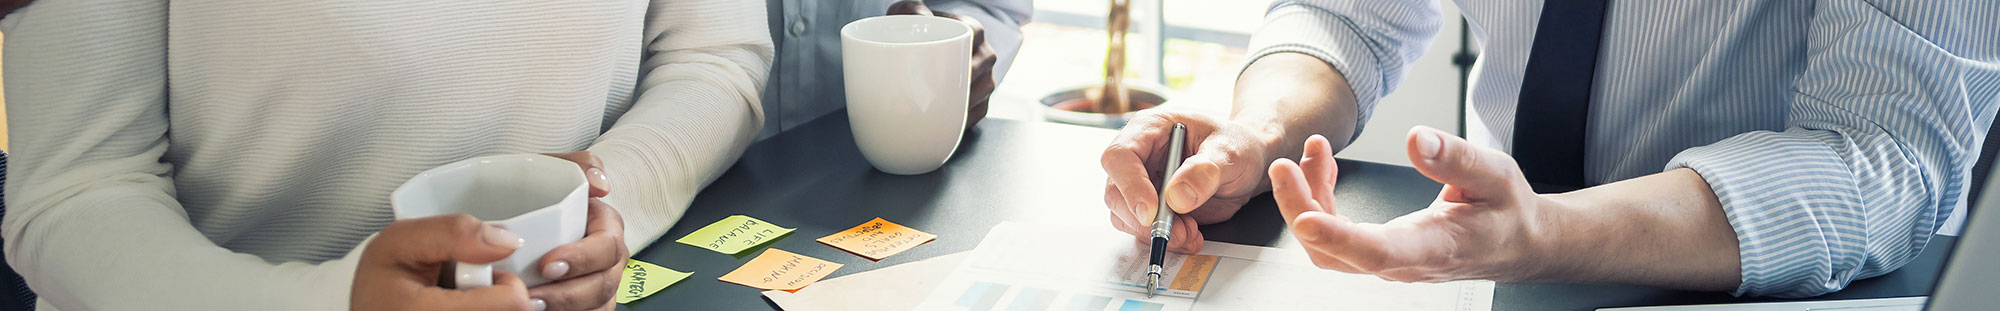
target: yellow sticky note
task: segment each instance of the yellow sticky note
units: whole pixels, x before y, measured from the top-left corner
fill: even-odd
[[[719,280],[761,289],[794,292],[823,278],[844,265],[773,248],[766,251],[737,269],[719,278]]]
[[[649,296],[668,286],[687,278],[691,273],[677,271],[634,259],[628,259],[624,270],[620,288],[616,299],[617,303],[624,304]]]
[[[876,218],[871,221],[835,234],[816,239],[822,243],[874,260],[879,260],[905,251],[935,239],[936,235],[920,231],[887,221],[880,218]]]
[[[795,230],[781,227],[750,217],[742,215],[733,215],[703,227],[677,240],[677,242],[716,251],[721,253],[734,255],[747,249],[781,237]]]

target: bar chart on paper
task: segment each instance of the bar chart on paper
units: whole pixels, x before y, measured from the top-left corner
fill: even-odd
[[[1160,296],[1146,297],[1143,283],[1146,258],[1143,245],[1134,246],[1131,237],[1114,231],[1003,223],[995,227],[965,261],[959,264],[922,302],[917,310],[983,311],[992,310],[1104,310],[1129,311],[1244,310],[1294,309],[1303,306],[1331,309],[1362,310],[1491,311],[1493,282],[1465,281],[1439,283],[1404,283],[1384,281],[1372,276],[1342,273],[1313,267],[1300,251],[1208,242],[1201,254],[1170,254],[1164,263]]]
[[[1027,286],[985,282],[973,282],[954,300],[951,306],[967,310],[979,311],[992,310],[1024,311],[1029,310],[1094,311],[1167,311],[1167,303],[1106,295],[1098,293],[1068,291]],[[1185,304],[1176,303],[1177,307],[1172,310],[1185,310]]]

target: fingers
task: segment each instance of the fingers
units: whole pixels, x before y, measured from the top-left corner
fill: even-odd
[[[438,299],[417,299],[417,304],[423,306],[412,309],[421,310],[514,310],[525,311],[534,309],[523,282],[515,274],[504,272],[496,272],[494,276],[495,285],[492,286],[468,290],[427,289],[420,293],[439,296]]]
[[[1476,146],[1461,138],[1424,126],[1416,126],[1411,129],[1407,136],[1407,152],[1413,165],[1423,175],[1457,189],[1466,198],[1446,198],[1450,201],[1462,202],[1506,194],[1517,186],[1525,188],[1525,180],[1511,157],[1494,150]]]
[[[886,14],[891,15],[920,15],[933,16],[932,11],[920,1],[910,0],[895,2],[887,8]]]
[[[1185,215],[1175,215],[1169,239],[1169,250],[1181,253],[1197,253],[1202,249],[1204,238],[1199,229],[1199,225],[1191,216]]]
[[[584,171],[585,178],[590,186],[590,197],[603,197],[608,195],[609,190],[608,179],[604,171],[603,161],[598,157],[589,151],[575,151],[577,152],[559,153],[551,153],[547,155],[565,159],[575,163]]]
[[[1329,214],[1318,212],[1306,212],[1297,216],[1291,227],[1293,233],[1305,247],[1310,256],[1317,257],[1316,264],[1325,259],[1334,259],[1359,273],[1373,273],[1388,267],[1393,262],[1389,249],[1390,245],[1379,231],[1366,226],[1380,226],[1359,224]],[[1323,268],[1339,267],[1329,262],[1321,264]]]
[[[996,59],[989,55],[982,59],[976,54],[974,59],[970,89],[969,99],[968,103],[972,103],[973,106],[981,106],[990,102],[992,93],[997,89],[997,83],[994,77],[993,67]]]
[[[1131,233],[1136,236],[1143,236],[1147,235],[1141,230],[1133,211],[1125,201],[1124,197],[1120,192],[1115,185],[1107,181],[1106,192],[1106,203],[1111,216],[1111,221],[1114,227],[1124,232]]]
[[[592,198],[589,205],[589,212],[584,239],[558,246],[542,257],[539,263],[541,277],[550,280],[561,280],[621,266],[628,254],[622,237],[623,229],[622,217],[612,208],[600,200]]]
[[[594,310],[609,305],[615,297],[622,270],[598,270],[574,278],[541,285],[527,289],[527,296],[541,299],[548,310]]]
[[[388,262],[422,265],[433,265],[451,261],[474,263],[488,263],[505,258],[525,241],[510,231],[484,224],[474,217],[464,214],[452,214],[392,222],[372,243],[364,256],[382,256]]]
[[[1228,156],[1222,152],[1205,152],[1187,158],[1169,181],[1165,189],[1168,206],[1178,213],[1188,213],[1203,205],[1219,189],[1222,182],[1221,167],[1229,160],[1220,158]]]
[[[1272,194],[1287,224],[1295,223],[1298,215],[1307,212],[1327,212],[1311,194],[1307,179],[1298,164],[1289,159],[1280,158],[1272,163],[1268,172],[1272,185]]]
[[[982,24],[976,19],[966,16],[953,16],[949,13],[935,12],[941,16],[952,17],[968,24],[973,30],[973,48],[970,65],[971,81],[969,98],[968,102],[970,106],[967,126],[970,127],[985,116],[992,93],[997,89],[997,80],[994,69],[997,62],[997,56],[991,47],[987,44]]]
[[[1162,149],[1174,123],[1156,114],[1143,114],[1127,125],[1101,155],[1101,164],[1122,199],[1123,206],[1107,206],[1114,209],[1126,209],[1122,214],[1133,217],[1134,223],[1151,223],[1153,215],[1149,213],[1142,215],[1141,211],[1151,212],[1157,204],[1157,192],[1153,185],[1152,174],[1164,163],[1157,163],[1162,154]]]
[[[1316,134],[1309,137],[1305,143],[1299,164],[1312,195],[1323,211],[1333,214],[1336,209],[1333,192],[1337,175],[1337,167],[1330,142],[1323,136]]]

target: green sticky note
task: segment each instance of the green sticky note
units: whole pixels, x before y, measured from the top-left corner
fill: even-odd
[[[649,296],[668,286],[687,278],[691,274],[674,270],[649,263],[632,259],[628,259],[617,298],[617,303],[624,304]]]
[[[734,255],[752,247],[777,239],[793,231],[794,229],[780,227],[761,220],[742,215],[733,215],[704,227],[677,240],[680,243],[713,250],[721,253]]]

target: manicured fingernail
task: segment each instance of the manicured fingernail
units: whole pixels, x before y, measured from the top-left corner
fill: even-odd
[[[566,274],[570,268],[570,265],[565,261],[557,261],[546,264],[543,268],[541,272],[544,279],[554,280],[560,278]]]
[[[524,239],[510,231],[494,226],[489,225],[482,231],[482,238],[487,243],[498,246],[503,246],[511,248],[517,248],[526,243]]]
[[[1423,158],[1430,159],[1435,159],[1440,152],[1442,142],[1436,133],[1424,132],[1420,132],[1417,137],[1418,151]]]
[[[532,310],[541,311],[546,309],[546,302],[542,299],[536,298],[531,300]]]
[[[592,183],[595,184],[600,188],[608,189],[608,178],[602,170],[597,168],[587,168],[587,173],[592,179]]]

